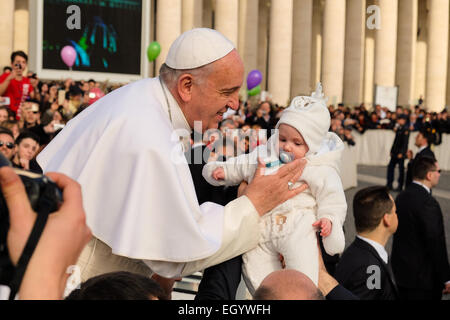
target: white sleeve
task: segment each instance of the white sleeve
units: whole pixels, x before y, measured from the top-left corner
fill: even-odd
[[[347,210],[347,204],[341,180],[339,175],[336,170],[330,167],[321,166],[312,168],[319,174],[314,175],[314,179],[309,179],[308,183],[312,193],[316,200],[317,206],[317,219],[328,218],[332,223],[332,229],[330,235],[323,238],[324,247],[327,253],[331,255],[342,253],[345,247],[345,238],[342,227],[345,221]]]
[[[246,252],[257,246],[260,237],[259,224],[259,215],[252,203],[246,196],[242,196],[223,207],[224,213],[224,226],[221,245],[217,252],[209,257],[199,260],[184,263],[144,260],[145,263],[156,273],[164,277],[172,278],[189,275],[237,256]]]
[[[334,223],[338,223],[342,226],[345,220],[347,211],[347,204],[341,180],[339,175],[336,170],[330,167],[321,166],[319,167],[310,168],[320,173],[314,175],[314,179],[308,179],[312,181],[307,181],[312,193],[316,200],[317,206],[317,214],[318,218],[328,218]]]
[[[225,162],[212,161],[206,164],[203,168],[202,174],[206,181],[212,185],[217,186],[232,186],[240,184],[244,180],[248,182],[250,178],[252,178],[256,170],[257,166],[257,155],[256,150],[249,154],[243,154],[239,156],[230,158]],[[212,174],[214,170],[219,167],[223,167],[225,174],[225,179],[218,181],[212,178]]]

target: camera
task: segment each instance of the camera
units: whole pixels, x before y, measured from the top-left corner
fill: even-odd
[[[19,176],[25,188],[32,209],[39,215],[47,215],[58,210],[59,207],[62,202],[62,192],[54,182],[49,178],[45,176],[17,169],[14,169]],[[15,273],[15,268],[10,259],[7,244],[7,234],[10,226],[9,221],[9,211],[2,192],[0,195],[0,285],[10,285]],[[1,161],[3,162],[8,161],[0,154]]]
[[[22,65],[20,63],[16,63],[14,66],[20,70],[22,70]]]

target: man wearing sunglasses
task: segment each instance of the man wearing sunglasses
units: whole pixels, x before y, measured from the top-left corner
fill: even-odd
[[[442,294],[450,294],[450,267],[447,254],[443,216],[439,203],[431,194],[431,189],[438,184],[441,172],[438,162],[433,158],[424,156],[415,161],[412,171],[413,182],[402,192],[398,196],[396,201],[399,224],[397,231],[394,236],[392,251],[392,267],[399,290],[400,298],[406,300],[441,300]]]
[[[14,155],[14,146],[15,148],[14,142],[14,138],[12,133],[9,129],[1,127],[0,128],[0,152],[9,160],[11,160]]]

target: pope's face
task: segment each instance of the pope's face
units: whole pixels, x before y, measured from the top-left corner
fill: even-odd
[[[242,86],[244,74],[244,65],[236,50],[232,50],[228,55],[214,63],[213,70],[204,82],[199,84],[194,83],[192,91],[192,98],[186,109],[185,115],[189,124],[194,128],[194,121],[201,121],[203,133],[208,129],[218,128],[218,124],[222,121],[224,113],[230,108],[237,110],[239,107],[239,90]]]

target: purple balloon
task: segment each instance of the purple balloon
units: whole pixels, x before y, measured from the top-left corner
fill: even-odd
[[[68,45],[69,46],[65,46],[61,51],[61,57],[65,64],[70,68],[73,66],[76,60],[77,55],[76,51],[72,46]]]
[[[260,84],[262,80],[262,73],[258,70],[254,70],[250,71],[247,77],[247,89],[250,90],[254,88]]]

